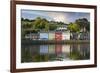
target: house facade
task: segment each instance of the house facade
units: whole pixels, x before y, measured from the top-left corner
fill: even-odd
[[[25,37],[26,39],[35,40],[54,40],[58,41],[63,40],[70,40],[70,32],[66,31],[68,32],[61,32],[55,31],[57,32],[44,32],[34,33],[26,34]]]
[[[62,40],[70,40],[70,32],[68,31],[64,32],[62,32]]]
[[[25,37],[27,39],[33,40],[37,40],[39,37],[39,35],[35,33],[29,33],[31,34],[26,34]]]
[[[58,41],[62,40],[62,32],[55,32],[55,40]]]
[[[54,40],[58,41],[65,40],[90,40],[90,33],[89,32],[85,32],[73,33],[71,32],[70,34],[70,31],[52,31],[48,32],[44,32],[34,33],[26,34],[25,37],[26,39],[35,40]]]
[[[49,40],[55,40],[55,32],[48,32],[49,38]]]
[[[40,32],[39,35],[39,39],[42,40],[48,40],[49,36],[47,32]]]
[[[73,40],[90,40],[90,33],[88,32],[80,32],[78,33],[70,33],[70,39]]]

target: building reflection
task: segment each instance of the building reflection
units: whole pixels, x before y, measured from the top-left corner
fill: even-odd
[[[22,46],[22,50],[21,53],[22,51],[21,59],[22,57],[22,62],[40,62],[55,61],[60,61],[75,60],[83,60],[91,58],[90,57],[90,48],[89,44],[62,44],[64,45],[60,44],[54,44],[56,45],[49,44],[51,45],[36,45],[26,46]]]

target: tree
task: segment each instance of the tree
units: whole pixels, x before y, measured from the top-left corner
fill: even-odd
[[[90,22],[85,18],[81,18],[83,19],[78,19],[74,22],[77,24],[78,24],[81,29],[87,29],[85,30],[90,31]]]
[[[88,22],[88,24],[86,26],[86,30],[89,31],[90,31],[90,22]]]
[[[78,25],[75,23],[71,23],[68,25],[68,29],[72,32],[79,32],[79,30],[80,30]]]
[[[24,21],[24,18],[21,18],[21,21]]]
[[[49,22],[49,30],[54,30],[58,27],[54,24],[50,24]]]
[[[49,31],[49,24],[47,22],[45,25],[45,31]]]
[[[43,19],[39,17],[37,17],[33,23],[34,24],[33,27],[34,29],[42,31],[41,30],[49,31],[47,30],[49,30],[48,25],[48,21],[47,20],[43,18]]]
[[[38,29],[41,22],[41,18],[39,17],[37,17],[33,23],[33,29]]]

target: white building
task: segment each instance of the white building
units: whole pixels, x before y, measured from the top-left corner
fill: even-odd
[[[66,31],[67,29],[67,27],[65,26],[61,26],[63,27],[59,27],[55,30],[62,31]]]
[[[64,32],[62,32],[62,40],[70,40],[70,32],[68,31]]]
[[[27,39],[33,40],[37,40],[39,37],[40,36],[36,33],[29,33],[31,34],[26,34],[25,37]]]
[[[49,40],[55,40],[55,32],[49,32]]]

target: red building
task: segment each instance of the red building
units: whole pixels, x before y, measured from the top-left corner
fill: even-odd
[[[55,32],[55,40],[57,41],[61,41],[62,39],[62,33],[60,32]]]

